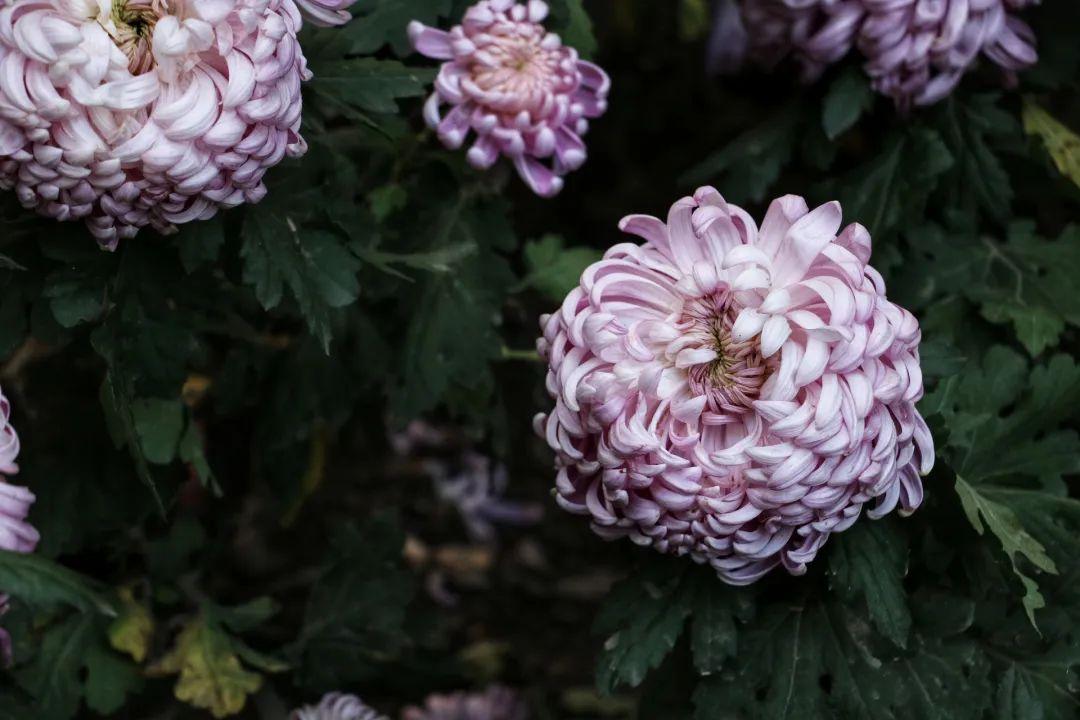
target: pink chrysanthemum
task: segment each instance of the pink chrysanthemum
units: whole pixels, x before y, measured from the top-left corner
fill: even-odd
[[[446,32],[412,21],[407,30],[417,52],[434,59],[444,60],[431,95],[424,108],[425,119],[448,149],[460,148],[471,130],[477,136],[466,156],[473,168],[488,169],[503,154],[512,160],[519,175],[539,196],[551,197],[563,187],[563,175],[582,166],[587,156],[582,137],[588,129],[588,118],[597,118],[606,111],[609,78],[598,66],[580,59],[575,49],[564,46],[558,36],[547,32],[541,23],[548,13],[548,5],[540,0],[519,4],[514,0],[482,0],[467,10],[461,24]],[[444,116],[440,110],[443,103],[453,107]]]
[[[22,205],[57,220],[83,220],[98,241],[109,248],[149,224],[162,233],[173,231],[176,224],[211,217],[220,208],[258,201],[267,194],[262,175],[286,156],[300,156],[307,148],[299,133],[301,118],[301,81],[310,77],[297,37],[302,17],[293,0],[0,0],[0,188],[14,188]],[[338,24],[349,17],[344,10],[353,0],[296,0],[317,24]]]
[[[26,553],[33,552],[40,538],[38,531],[25,520],[36,497],[25,488],[8,484],[4,476],[18,473],[16,460],[20,447],[18,436],[9,421],[11,405],[0,391],[0,549],[13,552]],[[5,666],[11,663],[11,640],[9,634],[0,627],[0,660]],[[0,593],[0,616],[6,613],[8,602],[7,596]]]
[[[948,95],[981,53],[1002,68],[1008,82],[1015,82],[1016,73],[1037,61],[1033,31],[1013,12],[1033,4],[1038,0],[748,0],[744,2],[745,19],[752,46],[763,59],[772,62],[791,52],[802,63],[806,77],[813,78],[856,46],[866,58],[865,67],[875,89],[893,98],[900,107],[933,104]]]
[[[341,693],[329,693],[323,697],[317,705],[301,707],[290,714],[290,720],[390,720],[387,716],[383,715],[372,709],[355,696]]]
[[[432,695],[427,698],[423,707],[409,707],[404,710],[401,720],[527,720],[528,714],[527,707],[515,692],[507,688],[499,686],[493,686],[482,692],[470,693],[460,692],[444,695]]]
[[[745,211],[728,203],[710,187],[674,204],[666,222],[647,216],[625,217],[620,227],[647,242],[618,244],[587,269],[558,312],[543,318],[538,349],[550,365],[546,386],[556,401],[553,413],[536,417],[536,427],[557,454],[557,501],[566,510],[591,517],[593,529],[604,538],[629,537],[634,542],[712,565],[729,584],[749,584],[779,564],[800,575],[831,534],[851,527],[869,502],[867,514],[875,519],[900,506],[902,514],[913,511],[923,499],[920,475],[929,472],[934,460],[932,437],[914,405],[923,392],[918,352],[920,329],[915,316],[886,300],[882,278],[869,264],[871,241],[864,227],[853,223],[840,232],[841,208],[835,201],[810,211],[802,198],[789,195],[772,202],[760,229]]]

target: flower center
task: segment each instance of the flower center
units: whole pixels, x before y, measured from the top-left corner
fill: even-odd
[[[111,14],[104,23],[101,19],[97,20],[110,35],[118,48],[127,56],[129,71],[134,75],[141,75],[153,69],[155,62],[152,50],[152,40],[156,21],[166,13],[165,0],[113,0]]]
[[[558,70],[559,55],[557,51],[543,48],[540,44],[543,38],[542,28],[538,28],[538,32],[530,35],[502,36],[484,48],[483,56],[472,67],[473,78],[477,85],[486,91],[504,93],[518,98],[547,89]]]
[[[687,368],[688,381],[694,393],[707,395],[711,411],[717,413],[742,413],[748,411],[753,401],[757,399],[771,369],[761,354],[757,339],[738,342],[730,334],[739,311],[730,294],[726,291],[691,302],[684,313],[683,322],[687,328],[686,347],[712,350],[715,355],[714,359],[694,364]]]

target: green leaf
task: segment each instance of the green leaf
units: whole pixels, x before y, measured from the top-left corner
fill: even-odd
[[[180,460],[190,465],[198,477],[203,487],[210,489],[217,497],[221,497],[223,492],[206,457],[203,440],[196,424],[189,418],[177,449],[177,453]]]
[[[800,116],[798,103],[792,103],[769,115],[764,121],[739,136],[717,152],[709,156],[684,174],[680,180],[681,185],[696,185],[711,181],[724,188],[725,197],[731,202],[740,203],[748,201],[761,202],[784,168],[791,160],[799,138]]]
[[[62,623],[46,632],[33,663],[19,672],[18,678],[21,685],[35,697],[38,716],[43,720],[65,720],[74,716],[78,709],[83,691],[83,683],[80,676],[86,660],[87,648],[93,644],[96,630],[93,616],[74,614]]]
[[[210,220],[191,223],[184,226],[177,236],[175,241],[178,247],[182,264],[186,272],[190,273],[205,264],[216,262],[225,240],[224,223],[220,213]]]
[[[85,660],[86,674],[84,693],[87,706],[100,715],[111,716],[123,707],[129,695],[141,686],[142,680],[135,666],[102,644],[97,643],[90,646]]]
[[[404,535],[395,520],[388,516],[378,516],[361,528],[350,525],[338,529],[333,536],[330,556],[307,601],[301,632],[293,653],[301,658],[300,677],[305,686],[338,687],[365,679],[375,672],[379,662],[395,656],[402,648],[406,610],[415,590],[412,574],[400,564]]]
[[[84,697],[89,708],[103,715],[110,716],[122,707],[128,695],[141,685],[141,680],[134,666],[108,647],[102,618],[90,614],[75,614],[45,630],[32,662],[17,671],[17,680],[36,699],[34,720],[66,720],[75,716]]]
[[[1080,325],[1080,298],[1071,288],[1080,269],[1080,230],[1074,226],[1067,226],[1056,240],[1047,240],[1036,234],[1031,221],[1013,221],[1004,240],[962,229],[944,230],[935,226],[924,227],[909,234],[908,241],[919,252],[902,270],[902,282],[917,286],[917,302],[923,305],[944,297],[952,297],[958,291],[980,307],[982,315],[991,322],[1011,324],[1020,342],[1034,356],[1056,345],[1066,327]]]
[[[453,249],[453,272],[442,271],[425,275],[409,310],[410,319],[405,329],[397,384],[390,397],[393,417],[403,420],[412,418],[456,394],[464,394],[470,404],[480,408],[492,390],[491,362],[501,358],[502,339],[498,331],[505,294],[513,284],[514,277],[501,251],[516,242],[500,202],[485,200],[471,202],[459,201],[436,212],[430,226],[426,220],[415,232],[427,232],[435,238],[428,251],[433,253]],[[466,246],[476,249],[465,254]]]
[[[988,662],[974,644],[960,640],[925,639],[916,634],[909,650],[900,654],[876,655],[864,621],[838,603],[818,600],[801,603],[772,603],[761,616],[740,632],[739,658],[732,671],[712,676],[699,685],[694,697],[697,720],[713,720],[719,707],[735,717],[768,718],[772,720],[825,720],[835,718],[881,718],[885,720],[978,720],[988,704]]]
[[[876,241],[894,232],[910,217],[921,217],[930,196],[943,174],[952,167],[953,157],[939,134],[935,130],[914,126],[894,134],[886,141],[885,148],[866,164],[851,173],[841,182],[840,197],[846,216],[865,225]]]
[[[530,241],[525,244],[524,253],[528,274],[517,287],[518,290],[528,287],[534,288],[545,294],[549,299],[560,304],[568,293],[579,284],[582,272],[591,264],[601,259],[602,253],[589,248],[576,248],[564,249],[563,240],[560,236],[548,234],[536,241]]]
[[[392,114],[398,111],[396,100],[424,95],[434,77],[434,71],[407,67],[397,61],[371,58],[354,58],[314,64],[313,68],[314,78],[309,84],[312,90],[332,102],[343,102],[359,110],[367,112]]]
[[[874,97],[864,72],[852,66],[848,68],[834,80],[825,96],[822,109],[822,126],[828,139],[834,140],[854,125],[862,114],[872,106]]]
[[[1045,573],[1058,571],[1045,546],[1031,535],[1032,520],[1017,514],[1022,510],[1036,518],[1061,511],[1080,517],[1071,504],[1061,502],[1066,491],[1062,476],[1080,471],[1080,440],[1074,430],[1056,429],[1063,419],[1071,415],[1080,399],[1080,369],[1071,358],[1059,355],[1029,373],[1023,356],[1002,347],[992,347],[979,362],[973,361],[957,379],[941,383],[925,403],[944,419],[949,438],[938,450],[956,472],[956,489],[969,521],[981,535],[988,529],[1000,541],[1014,571],[1024,587],[1023,605],[1032,624],[1035,610],[1045,605],[1041,591],[1020,558]],[[1071,549],[1065,552],[1080,552],[1080,544],[1070,539]],[[1043,507],[1037,513],[1026,509],[1033,507]]]
[[[331,339],[330,317],[332,309],[342,307],[355,301],[359,294],[357,275],[361,263],[337,236],[323,231],[301,231],[290,217],[264,212],[248,214],[241,234],[244,281],[253,286],[257,299],[264,308],[272,309],[282,302],[285,287],[289,288],[312,332],[328,352]]]
[[[967,103],[955,97],[944,102],[938,123],[949,152],[955,161],[953,176],[953,194],[958,198],[963,198],[963,203],[980,207],[994,219],[1003,220],[1010,215],[1013,192],[1008,174],[992,146],[996,138],[1018,134],[1019,128],[1010,114],[997,107],[997,96],[984,95],[971,98]],[[957,202],[955,209],[960,209],[961,202]]]
[[[135,430],[144,455],[149,462],[165,466],[175,460],[185,421],[183,404],[179,400],[137,399],[132,403],[131,410],[133,415]]]
[[[690,626],[690,637],[694,666],[700,674],[705,676],[721,671],[726,660],[737,658],[737,629],[736,622],[745,612],[740,613],[742,600],[735,589],[723,584],[710,569],[700,573],[692,607],[692,620]]]
[[[907,571],[907,542],[890,519],[874,522],[860,522],[848,530],[837,535],[829,559],[829,569],[833,587],[847,603],[859,598],[864,600],[875,627],[892,642],[902,648],[906,647],[912,622],[903,585],[903,579]]]
[[[647,569],[616,585],[611,592],[595,622],[594,632],[605,637],[597,668],[597,686],[602,693],[611,693],[620,685],[639,686],[649,670],[657,667],[674,648],[692,608],[693,594],[683,582],[685,566],[670,562],[654,562]]]
[[[31,605],[66,604],[82,610],[91,610],[114,618],[119,611],[114,601],[97,582],[72,571],[44,557],[0,550],[0,585],[5,592]]]
[[[589,59],[597,52],[597,43],[593,31],[593,25],[582,0],[551,0],[551,12],[550,29],[560,35],[564,44],[577,50],[581,57]]]
[[[352,9],[357,18],[340,31],[351,42],[351,54],[371,54],[388,43],[400,58],[408,55],[411,49],[406,33],[407,24],[414,20],[433,26],[440,26],[439,19],[449,15],[453,0],[411,0],[407,3],[400,0],[360,0]]]
[[[1021,555],[1042,571],[1057,574],[1057,567],[1040,542],[1025,531],[1015,513],[1005,505],[995,502],[982,494],[958,475],[955,486],[968,520],[980,535],[985,532],[983,521],[993,534],[999,539],[1006,554],[1010,559],[1015,573],[1025,588],[1023,604],[1031,622],[1035,626],[1035,611],[1047,605],[1035,581],[1021,569],[1018,559]]]

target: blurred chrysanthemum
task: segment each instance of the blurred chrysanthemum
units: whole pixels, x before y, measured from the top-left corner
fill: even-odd
[[[423,707],[409,707],[403,712],[402,720],[526,720],[528,716],[527,708],[516,692],[502,686],[493,686],[484,691],[472,693],[460,692],[443,695],[431,695],[426,699]]]
[[[0,391],[0,549],[11,552],[28,553],[33,552],[40,538],[39,533],[26,519],[36,498],[28,489],[8,484],[4,476],[18,473],[18,467],[15,462],[20,448],[18,436],[9,421],[11,405]],[[11,641],[8,633],[0,627],[0,662],[8,666],[11,661]],[[0,617],[7,612],[8,597],[0,593]]]
[[[302,15],[293,0],[1,0],[0,13],[0,187],[14,189],[22,205],[57,220],[83,220],[98,241],[109,248],[148,224],[161,232],[171,232],[177,224],[211,217],[219,208],[259,201],[266,193],[262,175],[286,156],[301,156],[307,147],[300,135],[302,81],[310,77],[297,37]],[[296,0],[317,24],[338,24],[347,19],[350,0]]]
[[[1029,26],[1014,13],[1038,0],[744,0],[743,7],[751,45],[759,57],[770,62],[792,53],[802,65],[807,78],[813,78],[857,46],[866,59],[865,68],[876,90],[893,98],[900,107],[933,104],[948,95],[981,54],[1001,67],[1008,82],[1014,82],[1016,72],[1032,65],[1037,59],[1034,36]]]
[[[329,693],[323,697],[317,705],[306,706],[293,711],[290,716],[290,720],[389,720],[387,716],[383,715],[372,709],[355,696],[339,693]]]
[[[760,229],[745,211],[728,203],[710,187],[674,204],[666,222],[647,216],[627,216],[620,227],[647,242],[618,244],[587,269],[558,312],[543,318],[538,349],[550,365],[546,384],[556,403],[551,414],[537,416],[536,427],[557,454],[556,500],[568,511],[590,517],[594,531],[605,538],[629,537],[633,542],[709,564],[730,584],[751,583],[779,564],[800,575],[832,533],[850,528],[867,504],[867,515],[878,519],[898,506],[904,514],[914,510],[923,498],[921,478],[934,464],[932,437],[914,405],[923,392],[918,350],[921,329],[913,315],[887,300],[882,278],[869,264],[871,241],[864,227],[853,223],[840,232],[841,208],[835,201],[810,211],[802,198],[788,195],[772,202]]]
[[[416,50],[427,57],[444,61],[424,110],[425,119],[448,149],[461,148],[471,130],[476,137],[467,154],[468,163],[479,170],[491,167],[502,154],[511,159],[520,177],[540,196],[551,197],[563,188],[563,175],[582,166],[587,156],[582,137],[588,129],[588,120],[606,112],[609,78],[598,66],[580,59],[576,50],[562,44],[558,36],[547,32],[542,24],[549,7],[540,0],[520,4],[514,0],[482,0],[467,10],[461,24],[446,32],[412,21],[407,30]],[[441,106],[446,104],[452,107],[444,116]]]

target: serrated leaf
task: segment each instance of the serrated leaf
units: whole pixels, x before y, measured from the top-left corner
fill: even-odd
[[[1025,590],[1023,604],[1029,619],[1034,624],[1034,611],[1045,603],[1030,571],[1020,563],[1021,557],[1043,572],[1056,573],[1057,567],[1042,544],[1030,534],[1031,520],[1022,521],[1016,511],[1028,505],[1060,501],[1066,490],[1062,477],[1080,470],[1080,438],[1074,430],[1057,428],[1080,401],[1080,369],[1072,358],[1059,355],[1029,372],[1025,359],[1015,352],[996,345],[978,361],[973,361],[955,381],[940,384],[927,401],[944,420],[949,434],[939,451],[956,473],[956,489],[968,519],[981,535],[987,528],[999,540]],[[1080,550],[1075,544],[1070,552]],[[1022,487],[1013,485],[1024,480]]]
[[[1035,610],[1045,607],[1045,600],[1039,591],[1037,583],[1021,569],[1018,559],[1021,555],[1042,571],[1057,574],[1057,567],[1040,542],[1025,531],[1015,513],[1005,505],[989,499],[958,475],[955,486],[968,520],[980,535],[985,531],[983,521],[988,529],[997,537],[1010,560],[1015,573],[1025,588],[1023,604],[1032,624],[1036,625]]]
[[[0,586],[7,593],[33,605],[66,604],[82,610],[91,610],[114,618],[118,613],[117,605],[97,582],[72,571],[44,557],[0,550]]]
[[[373,673],[378,660],[394,656],[401,648],[406,608],[415,590],[413,576],[401,565],[401,553],[405,538],[395,519],[389,516],[378,516],[363,527],[348,525],[338,529],[333,536],[330,558],[312,589],[306,605],[301,633],[295,648],[295,654],[302,659],[300,671],[304,684],[320,687],[336,687],[363,679]]]
[[[854,125],[862,114],[872,106],[874,96],[865,75],[860,69],[850,67],[834,80],[825,96],[822,108],[822,126],[827,137],[832,141]]]
[[[301,231],[290,217],[265,212],[251,213],[246,219],[241,234],[244,281],[253,286],[257,299],[264,308],[272,309],[282,302],[286,286],[296,300],[309,327],[328,353],[331,339],[330,310],[350,304],[359,296],[359,285],[356,275],[360,267],[359,261],[348,249],[347,245],[336,236],[323,231]]]
[[[582,272],[591,264],[601,259],[601,253],[589,248],[564,248],[562,237],[555,235],[547,235],[536,241],[530,241],[525,244],[524,253],[528,273],[517,288],[532,287],[543,293],[553,302],[560,303],[572,289],[579,284]]]
[[[726,660],[737,657],[737,618],[738,590],[722,583],[710,570],[698,577],[698,585],[693,599],[690,637],[694,666],[701,675],[705,676],[721,671]]]
[[[682,632],[693,603],[693,592],[689,583],[683,584],[683,567],[665,567],[674,563],[655,563],[644,572],[623,581],[613,589],[595,623],[594,631],[605,637],[597,668],[597,687],[604,694],[612,693],[619,685],[637,686],[644,680],[648,671],[657,667],[671,651]]]
[[[435,74],[431,70],[407,67],[398,61],[369,58],[353,58],[349,59],[318,63],[313,69],[314,77],[310,84],[311,89],[334,103],[342,102],[366,112],[391,114],[398,111],[397,100],[402,98],[417,97],[425,94]]]
[[[147,670],[153,676],[178,675],[174,691],[177,699],[194,707],[208,711],[216,718],[223,718],[240,713],[247,703],[247,698],[262,687],[262,677],[245,669],[235,651],[230,637],[201,616],[188,623],[180,633],[172,650]]]
[[[100,616],[77,613],[46,629],[33,662],[17,671],[18,682],[35,698],[35,720],[67,720],[75,715],[83,698],[90,708],[103,715],[111,715],[122,706],[128,694],[138,687],[141,681],[133,666],[111,651],[106,644]]]
[[[954,191],[958,197],[970,198],[993,218],[1001,220],[1009,216],[1013,194],[1009,176],[991,144],[992,138],[1017,132],[1015,120],[996,106],[997,96],[975,96],[966,102],[954,97],[943,104],[939,126],[950,153],[955,160]]]
[[[907,571],[907,542],[891,521],[884,520],[876,522],[861,522],[834,538],[832,551],[829,557],[829,571],[833,580],[832,584],[842,598],[849,602],[857,598],[863,598],[875,627],[892,642],[902,648],[906,647],[912,622],[903,585],[903,579]]]
[[[840,197],[846,216],[866,226],[876,241],[894,232],[908,218],[921,216],[931,194],[944,174],[953,166],[954,158],[937,131],[921,127],[910,127],[894,134],[887,139],[883,150],[841,182]]]
[[[1080,137],[1066,126],[1058,121],[1030,98],[1023,102],[1022,119],[1025,132],[1039,137],[1058,170],[1075,184],[1080,186]]]

